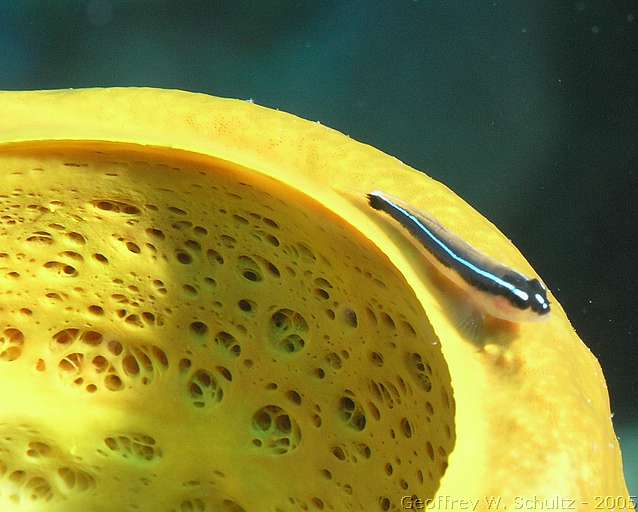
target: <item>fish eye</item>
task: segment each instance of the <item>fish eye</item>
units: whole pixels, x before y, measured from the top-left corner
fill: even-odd
[[[534,278],[529,281],[532,286],[543,291],[544,293],[546,290],[546,288],[543,282],[536,278]]]
[[[530,280],[529,279],[528,283],[531,289],[532,289],[536,292],[536,296],[540,294],[543,297],[547,296],[546,295],[546,289],[544,285],[541,281],[536,278],[534,278]]]

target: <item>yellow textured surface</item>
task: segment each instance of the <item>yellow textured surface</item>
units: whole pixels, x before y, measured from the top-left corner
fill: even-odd
[[[462,336],[451,321],[455,300],[404,237],[340,191],[381,189],[431,213],[473,245],[525,274],[534,273],[522,256],[497,229],[444,186],[380,152],[315,123],[240,101],[149,88],[0,93],[0,384],[0,511],[228,511],[403,510],[429,498],[438,510],[466,509],[489,510],[489,496],[522,511],[549,507],[555,499],[576,500],[573,510],[624,509],[626,494],[618,445],[611,425],[607,389],[597,361],[577,337],[555,298],[550,321],[516,328],[495,324],[483,351]]]

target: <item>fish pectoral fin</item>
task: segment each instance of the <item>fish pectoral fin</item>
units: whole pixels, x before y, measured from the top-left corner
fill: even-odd
[[[460,307],[456,315],[456,325],[463,337],[477,346],[482,351],[487,338],[486,317],[484,313],[472,305],[468,304],[463,307]]]

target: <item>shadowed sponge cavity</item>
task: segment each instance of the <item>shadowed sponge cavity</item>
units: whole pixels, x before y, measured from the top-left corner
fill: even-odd
[[[0,383],[8,392],[0,414],[0,509],[5,510],[54,511],[289,512],[303,510],[395,510],[399,495],[434,496],[455,443],[454,403],[449,374],[437,339],[411,289],[389,261],[366,240],[319,205],[276,182],[208,158],[114,144],[59,144],[54,147],[18,146],[0,156],[3,179],[0,192]]]

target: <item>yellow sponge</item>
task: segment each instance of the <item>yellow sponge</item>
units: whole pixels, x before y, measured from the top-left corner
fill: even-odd
[[[197,512],[394,511],[427,507],[440,510],[492,510],[494,502],[533,511],[557,498],[575,500],[577,510],[594,510],[600,495],[607,509],[629,509],[618,445],[611,425],[607,390],[598,362],[578,338],[555,299],[550,322],[517,326],[495,325],[485,347],[479,348],[454,326],[454,293],[431,271],[405,238],[377,221],[379,216],[350,200],[340,189],[385,190],[436,216],[480,250],[529,275],[530,265],[496,228],[445,187],[388,156],[318,124],[243,102],[174,91],[147,89],[96,89],[0,94],[0,478],[0,511],[138,511]]]

